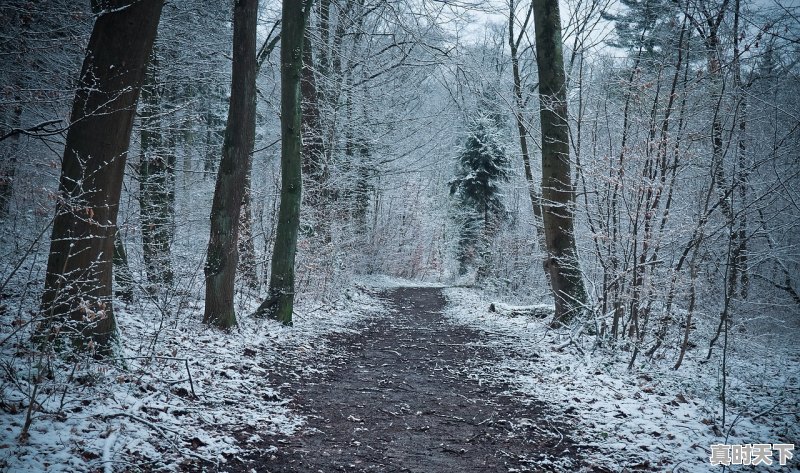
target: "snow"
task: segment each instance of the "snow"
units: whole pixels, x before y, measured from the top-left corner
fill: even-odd
[[[256,448],[265,453],[277,450],[270,437],[293,434],[304,427],[305,419],[289,407],[293,380],[325,372],[345,355],[340,348],[329,346],[325,336],[335,332],[355,332],[385,307],[372,292],[399,287],[443,287],[435,283],[417,282],[386,276],[362,277],[335,302],[300,304],[293,328],[243,315],[256,307],[239,307],[240,326],[227,334],[201,325],[202,303],[192,299],[182,311],[165,311],[151,301],[116,307],[124,348],[115,363],[81,359],[68,362],[60,358],[42,360],[34,353],[19,353],[27,346],[32,326],[15,332],[2,348],[6,374],[2,386],[3,427],[0,431],[0,466],[11,472],[59,472],[198,469],[212,465],[223,469],[226,462]],[[598,345],[595,336],[548,328],[547,320],[523,315],[527,312],[543,312],[549,307],[510,305],[474,288],[445,287],[448,319],[478,329],[486,336],[477,343],[486,344],[502,357],[499,364],[464,366],[468,377],[480,383],[506,382],[522,402],[547,407],[553,421],[572,427],[569,435],[594,465],[610,470],[696,472],[713,470],[708,460],[711,444],[799,443],[798,405],[800,358],[796,344],[753,336],[765,354],[754,356],[739,343],[730,351],[726,424],[721,423],[719,358],[703,363],[705,350],[690,351],[681,369],[672,371],[673,359],[639,359],[634,370],[627,371],[628,351]],[[42,363],[49,365],[39,386],[28,440],[19,441],[36,375]],[[560,459],[531,453],[530,464],[559,469]],[[767,470],[797,471],[799,463],[791,460],[788,467],[771,466]],[[3,339],[17,329],[12,323],[2,323]],[[279,366],[284,378],[273,378],[273,368]],[[519,417],[513,425],[533,422]],[[487,310],[493,302],[498,312]]]
[[[372,288],[377,290],[384,289],[390,289],[404,287],[444,287],[443,283],[435,282],[428,282],[416,280],[412,280],[388,275],[372,275],[368,276],[362,276],[356,279],[358,286]]]
[[[116,308],[125,351],[114,363],[83,359],[72,364],[57,358],[46,360],[53,365],[52,379],[44,378],[35,399],[41,406],[34,410],[28,440],[19,441],[33,387],[28,381],[37,360],[32,353],[30,357],[11,357],[11,349],[25,346],[30,333],[25,329],[14,335],[19,343],[3,344],[3,359],[15,361],[5,367],[15,381],[2,383],[3,427],[0,431],[0,465],[5,471],[36,472],[126,471],[132,469],[176,471],[181,467],[193,469],[202,463],[220,466],[252,445],[277,434],[290,435],[304,424],[304,419],[287,406],[289,401],[270,377],[271,367],[291,360],[296,371],[322,372],[336,354],[330,353],[323,336],[334,332],[349,331],[382,308],[382,303],[361,289],[346,289],[342,300],[328,304],[323,312],[298,306],[294,327],[286,327],[270,320],[257,320],[239,314],[240,326],[227,334],[200,324],[202,305],[196,301],[188,311],[175,320],[166,320],[152,303],[139,303]],[[11,324],[3,324],[4,331],[11,331]]]
[[[719,399],[719,364],[702,362],[690,356],[678,371],[671,370],[674,360],[643,360],[631,371],[626,370],[629,353],[596,347],[594,336],[575,336],[567,330],[551,330],[545,320],[528,317],[510,317],[488,311],[489,304],[496,301],[473,289],[449,288],[444,291],[449,303],[445,314],[453,321],[481,330],[486,336],[486,342],[504,356],[497,366],[479,369],[475,376],[483,380],[502,380],[514,386],[515,392],[530,402],[542,401],[548,404],[556,418],[574,427],[573,440],[593,451],[590,460],[598,466],[617,471],[651,468],[657,471],[696,472],[712,470],[709,459],[711,444],[786,443],[798,444],[800,429],[798,406],[800,360],[795,344],[769,346],[771,357],[781,369],[778,375],[774,370],[767,375],[745,357],[731,353],[726,426],[721,428],[721,403]],[[782,471],[800,468],[797,462],[784,467]]]

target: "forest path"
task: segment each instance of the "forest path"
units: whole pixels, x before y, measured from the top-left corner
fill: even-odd
[[[331,345],[347,352],[343,362],[322,377],[294,379],[282,388],[282,394],[292,397],[291,407],[307,417],[308,423],[295,434],[285,439],[268,439],[270,445],[277,445],[277,452],[250,455],[242,471],[273,472],[332,472],[336,471],[445,473],[531,471],[578,471],[582,463],[564,425],[553,420],[546,405],[520,399],[508,385],[480,381],[472,374],[476,366],[496,364],[500,359],[483,342],[479,332],[451,323],[441,314],[446,302],[440,288],[397,288],[379,294],[390,303],[391,312],[373,321],[365,330],[357,334],[338,334],[328,338]],[[282,374],[275,372],[275,379],[280,380]]]

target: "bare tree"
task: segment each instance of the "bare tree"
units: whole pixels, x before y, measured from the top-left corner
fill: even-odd
[[[267,299],[257,308],[256,315],[274,318],[285,324],[291,324],[294,300],[295,280],[294,266],[296,253],[301,201],[302,175],[302,152],[301,73],[303,62],[304,34],[308,11],[311,5],[311,1],[301,2],[284,2],[282,9],[281,54],[281,176],[281,191],[278,223],[271,264],[271,275]]]
[[[163,0],[107,0],[93,3],[97,16],[81,72],[73,107],[63,160],[42,304],[45,319],[40,335],[47,338],[66,333],[78,347],[90,348],[95,344],[99,351],[107,351],[117,328],[111,302],[112,290],[112,263],[117,213],[135,109],[159,22]]]
[[[560,16],[558,0],[534,0],[533,5],[539,85],[540,111],[542,134],[542,199],[544,232],[548,253],[545,266],[549,273],[555,304],[554,325],[561,325],[569,322],[586,303],[587,297],[577,256],[574,234],[574,208],[569,151],[569,137]]]
[[[203,322],[225,329],[237,325],[233,303],[234,285],[238,259],[238,240],[240,215],[246,184],[246,178],[255,137],[256,87],[256,39],[258,0],[243,0],[234,4],[233,21],[234,26],[232,83],[230,104],[224,142],[211,211],[211,229],[205,269],[206,285],[206,301]]]

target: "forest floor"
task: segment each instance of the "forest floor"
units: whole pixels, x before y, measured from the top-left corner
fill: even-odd
[[[757,384],[747,374],[757,368],[748,362],[748,352],[733,353],[727,423],[721,422],[716,365],[703,362],[705,350],[692,349],[681,371],[672,370],[671,358],[643,360],[632,370],[625,370],[627,351],[597,345],[593,337],[550,328],[545,320],[530,317],[508,316],[488,311],[490,299],[483,292],[465,288],[393,287],[391,283],[376,295],[387,305],[359,330],[332,333],[325,338],[329,352],[337,354],[323,371],[302,371],[301,366],[313,358],[267,368],[270,383],[287,402],[286,407],[304,419],[303,425],[291,432],[263,438],[222,468],[229,472],[449,472],[694,472],[718,470],[708,462],[711,444],[797,443],[799,422],[797,368],[800,358],[795,343],[782,350],[772,344],[770,360],[786,368]],[[769,470],[798,471],[800,464],[794,461],[782,468],[776,462]],[[243,440],[251,431],[239,433]]]
[[[727,405],[720,402],[720,349],[707,361],[708,346],[691,347],[680,370],[673,369],[676,351],[667,349],[650,358],[643,356],[628,370],[630,351],[623,345],[585,333],[578,327],[552,330],[546,319],[522,315],[487,291],[458,287],[410,287],[414,282],[376,277],[343,289],[336,299],[304,303],[296,307],[294,327],[242,315],[237,328],[226,334],[198,323],[203,301],[190,293],[177,300],[144,300],[117,307],[123,341],[119,359],[72,362],[53,356],[45,377],[36,375],[42,356],[29,348],[30,332],[14,330],[16,313],[0,314],[0,398],[0,473],[185,471],[230,473],[331,472],[658,472],[691,473],[721,470],[708,464],[711,444],[800,443],[800,350],[792,329],[734,332],[728,353]],[[705,340],[716,319],[699,317],[692,339]],[[799,456],[785,466],[773,465],[768,471],[800,471]],[[243,303],[241,315],[254,310]],[[525,306],[529,309],[552,310],[545,306]],[[489,311],[490,303],[503,310]]]
[[[279,472],[356,471],[449,473],[454,472],[563,471],[605,471],[584,461],[592,447],[580,447],[574,442],[575,432],[546,404],[517,395],[509,385],[501,382],[487,382],[474,375],[477,369],[488,369],[500,362],[497,352],[484,342],[484,335],[478,331],[452,322],[442,313],[447,302],[440,287],[393,288],[378,295],[389,301],[389,314],[373,320],[367,329],[357,334],[335,333],[328,339],[330,346],[346,347],[347,352],[326,375],[291,379],[282,366],[269,374],[270,383],[292,398],[289,406],[307,419],[306,424],[294,434],[273,439],[260,451],[245,456],[240,471]]]

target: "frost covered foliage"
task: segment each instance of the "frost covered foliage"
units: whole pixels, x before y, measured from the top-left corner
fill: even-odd
[[[456,200],[457,213],[454,218],[459,229],[459,238],[457,254],[461,274],[466,273],[471,265],[478,262],[479,267],[478,276],[485,275],[489,263],[488,242],[497,231],[500,222],[504,219],[506,211],[502,198],[501,183],[508,181],[509,163],[495,122],[488,117],[479,117],[470,126],[466,142],[458,158],[458,166],[456,178],[450,181],[450,193]]]
[[[593,452],[588,460],[592,471],[652,471],[686,473],[713,471],[709,461],[710,444],[798,443],[800,420],[796,411],[800,361],[797,347],[778,334],[773,334],[771,343],[750,344],[741,341],[729,355],[731,376],[727,390],[728,403],[722,404],[723,378],[718,368],[721,355],[715,356],[713,363],[705,363],[705,349],[691,349],[681,370],[671,369],[679,350],[671,350],[666,358],[641,360],[634,370],[625,370],[625,354],[603,347],[601,336],[575,333],[568,330],[552,330],[538,314],[551,309],[547,306],[507,306],[499,304],[482,292],[460,288],[445,289],[448,304],[445,313],[453,322],[481,330],[485,337],[482,342],[502,358],[496,365],[480,369],[471,375],[488,383],[510,383],[512,394],[527,402],[544,401],[561,412],[553,421],[575,426],[573,434],[583,446]],[[535,471],[565,471],[540,460]],[[770,471],[797,471],[796,463],[778,469],[777,460]],[[774,361],[772,369],[756,361],[768,359],[767,352]],[[705,335],[714,328],[707,325],[697,329]]]

